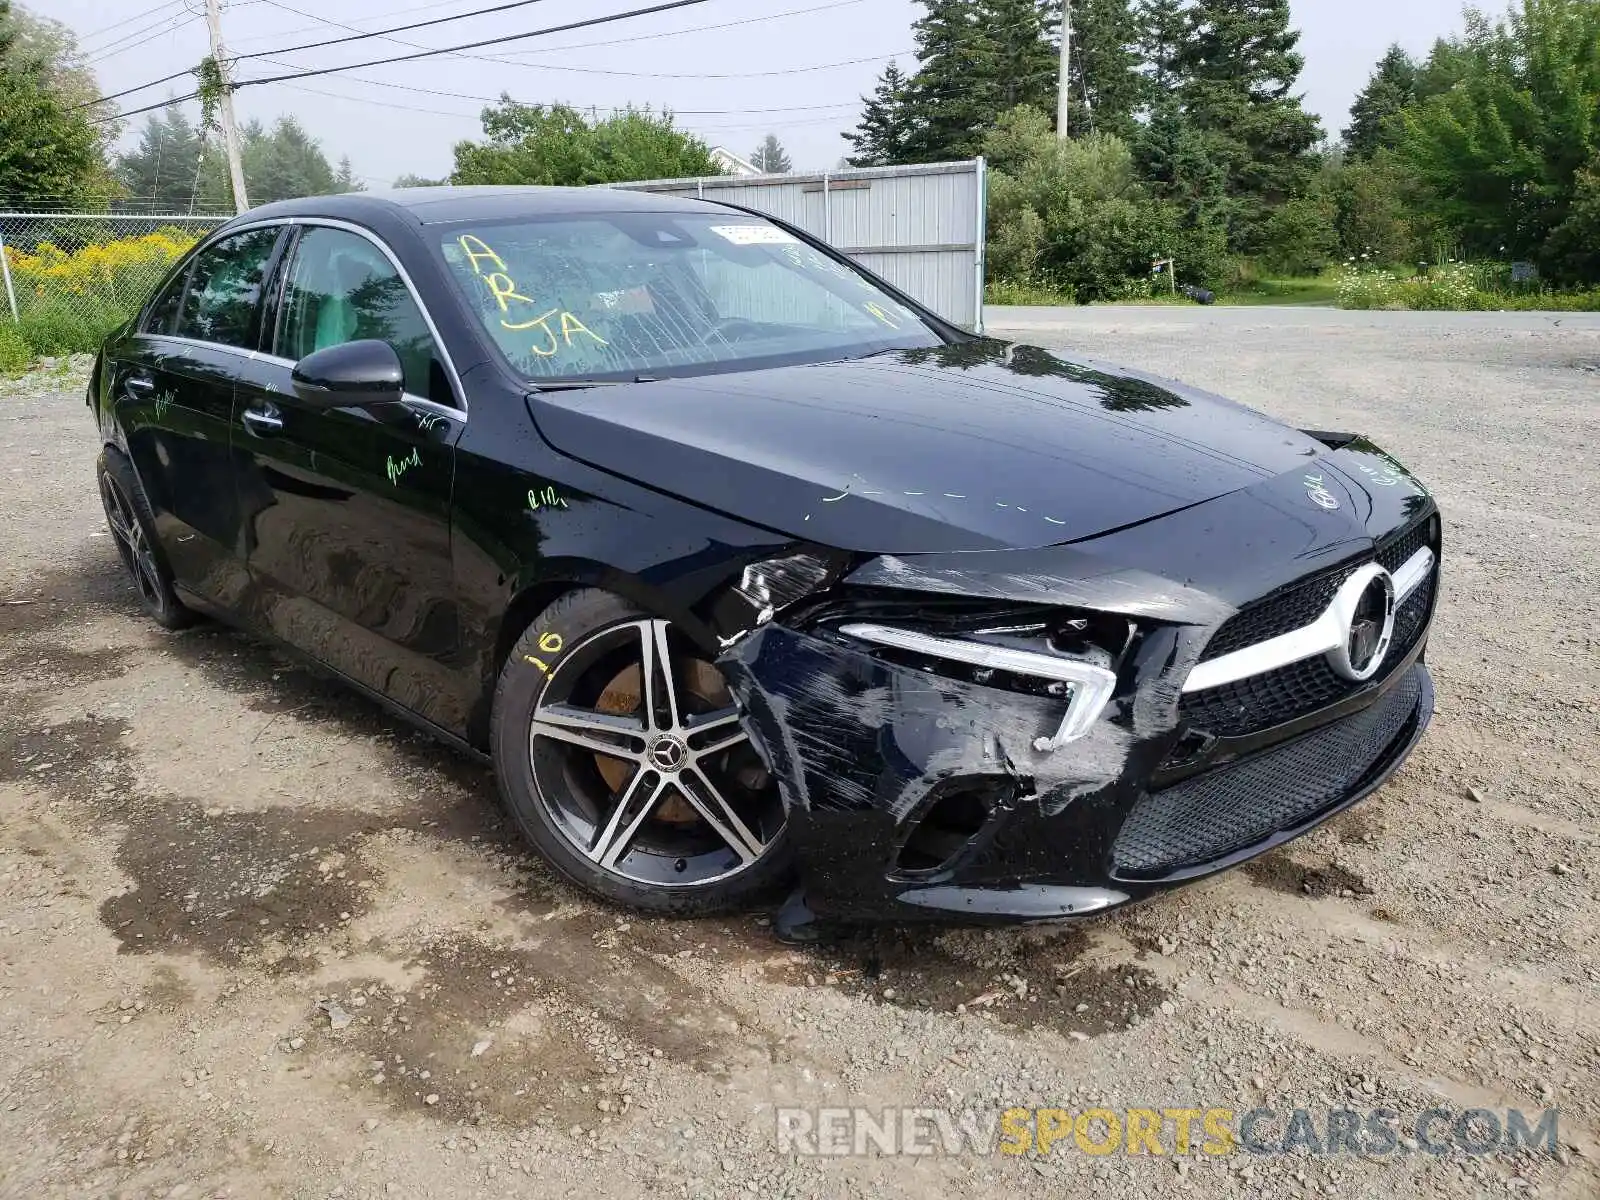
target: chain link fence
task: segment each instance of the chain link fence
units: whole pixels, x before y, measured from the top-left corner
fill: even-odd
[[[186,215],[0,211],[0,270],[5,292],[0,298],[0,338],[34,356],[56,356],[93,350],[106,334],[138,309],[171,266],[197,239],[229,218],[225,215]]]

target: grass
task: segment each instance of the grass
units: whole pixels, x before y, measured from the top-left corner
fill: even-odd
[[[1269,279],[1252,278],[1218,294],[1216,303],[1227,306],[1270,305],[1317,305],[1332,306],[1338,302],[1338,285],[1336,280],[1316,277]],[[1078,302],[1072,293],[1044,287],[996,281],[986,287],[986,304],[1001,306],[1073,306]],[[1181,293],[1174,294],[1159,288],[1150,294],[1114,300],[1094,301],[1096,305],[1192,307],[1197,303]]]

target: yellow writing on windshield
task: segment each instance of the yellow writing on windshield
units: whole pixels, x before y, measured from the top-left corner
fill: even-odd
[[[468,258],[474,272],[479,273],[478,259],[483,259],[494,263],[502,271],[506,271],[506,265],[496,252],[478,237],[471,234],[463,234],[458,239],[458,243]]]
[[[864,304],[863,308],[891,329],[900,329],[899,322],[890,317],[876,302],[869,301]]]
[[[464,234],[458,238],[458,244],[467,256],[472,268],[488,289],[502,314],[512,312],[508,300],[530,305],[537,303],[534,299],[521,293],[505,262],[492,247],[476,235]],[[517,332],[538,328],[544,336],[544,343],[529,345],[530,352],[541,357],[554,357],[564,347],[571,348],[573,333],[581,333],[603,347],[610,343],[587,327],[575,314],[557,307],[528,320],[511,322],[503,314],[499,323],[504,329]],[[499,270],[485,271],[480,269],[480,260],[494,265]],[[551,318],[557,318],[557,328],[551,328]]]

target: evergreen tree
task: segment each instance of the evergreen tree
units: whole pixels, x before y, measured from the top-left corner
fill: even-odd
[[[1187,11],[1189,34],[1176,59],[1183,74],[1180,90],[1189,122],[1213,144],[1228,175],[1230,241],[1235,249],[1254,250],[1270,210],[1305,191],[1319,164],[1312,151],[1322,137],[1319,119],[1305,111],[1293,89],[1304,63],[1296,48],[1300,34],[1291,28],[1288,0],[1197,0]]]
[[[1089,131],[1110,132],[1129,139],[1138,131],[1137,113],[1145,106],[1146,84],[1140,72],[1140,28],[1127,0],[1075,0],[1073,7],[1073,34],[1069,121],[1073,133]]]
[[[927,162],[971,157],[978,152],[984,134],[1001,112],[1023,104],[1054,112],[1058,66],[1057,50],[1050,43],[1048,13],[1038,0],[923,0],[927,13],[913,25],[920,68],[907,89],[911,128],[906,149],[906,161]]]
[[[252,201],[258,204],[302,196],[328,194],[337,190],[334,173],[318,144],[292,116],[278,118],[269,132],[263,131],[259,124],[251,124],[242,148],[247,185]]]
[[[792,164],[777,137],[769,133],[751,155],[750,161],[760,172],[778,174],[791,172]]]
[[[978,130],[993,113],[973,83],[975,16],[971,0],[923,0],[928,11],[913,24],[919,68],[906,90],[911,127],[905,142],[903,162],[926,162],[970,156]]]
[[[340,160],[338,168],[334,176],[334,190],[339,193],[359,192],[366,190],[363,182],[355,175],[349,155],[343,155]]]
[[[66,86],[72,78],[51,55],[49,45],[41,46],[22,13],[14,12],[8,0],[0,0],[0,203],[16,208],[105,203],[110,183],[102,152],[101,130],[90,122],[95,109],[73,107],[77,92]]]
[[[1182,78],[1179,56],[1188,35],[1188,23],[1183,0],[1138,0],[1136,23],[1139,33],[1139,55],[1144,67],[1148,99],[1152,104],[1175,93]]]
[[[911,116],[908,95],[908,79],[892,61],[884,70],[872,96],[863,98],[863,113],[855,131],[843,135],[857,152],[848,158],[848,166],[860,167],[906,163],[911,129]]]
[[[1355,159],[1368,159],[1382,147],[1393,144],[1394,118],[1417,99],[1418,68],[1403,48],[1394,44],[1379,62],[1367,85],[1357,97],[1351,109],[1351,126],[1342,132],[1347,153]]]
[[[114,173],[124,195],[117,206],[136,211],[183,213],[190,211],[196,197],[196,185],[202,157],[203,141],[199,132],[176,104],[160,112],[148,114],[136,147],[116,159]]]

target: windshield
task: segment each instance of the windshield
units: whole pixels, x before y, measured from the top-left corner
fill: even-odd
[[[939,346],[945,341],[919,316],[859,273],[759,217],[730,212],[723,214],[628,213],[453,225],[441,237],[441,249],[452,276],[500,350],[514,368],[535,381],[623,379],[847,358],[893,349]]]

